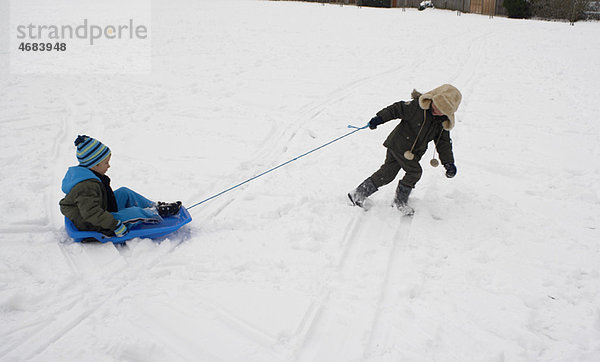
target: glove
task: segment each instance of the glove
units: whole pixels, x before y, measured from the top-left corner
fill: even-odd
[[[377,115],[370,120],[368,124],[369,128],[373,130],[377,128],[377,126],[384,123],[383,119]]]
[[[115,228],[114,232],[117,237],[121,237],[127,234],[128,230],[126,226],[120,221],[119,220],[116,229]]]
[[[452,178],[456,175],[457,171],[457,169],[454,163],[447,163],[443,165],[446,170],[446,177],[448,178]]]

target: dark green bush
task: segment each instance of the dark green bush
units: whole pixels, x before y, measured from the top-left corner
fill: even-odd
[[[527,18],[531,17],[531,7],[529,2],[525,0],[504,0],[503,5],[507,12],[509,18]]]

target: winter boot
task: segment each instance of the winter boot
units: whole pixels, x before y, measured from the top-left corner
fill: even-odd
[[[412,188],[399,183],[396,190],[396,194],[393,205],[403,214],[411,217],[414,213],[414,209],[408,205],[408,198],[412,190]]]
[[[353,205],[358,206],[365,209],[369,209],[369,206],[366,202],[366,198],[378,190],[371,178],[368,178],[360,184],[357,188],[349,193],[348,192],[348,196]]]
[[[160,200],[156,206],[156,208],[160,216],[164,218],[165,217],[170,217],[168,216],[176,215],[179,211],[182,204],[182,203],[183,202],[179,201],[172,203],[170,203],[160,202]]]

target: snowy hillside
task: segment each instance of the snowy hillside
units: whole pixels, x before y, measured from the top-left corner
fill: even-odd
[[[0,361],[599,361],[600,357],[600,100],[600,24],[512,20],[429,9],[425,11],[246,0],[153,0],[151,74],[69,74],[69,57],[65,57],[64,74],[10,74],[6,36],[0,38],[0,212]],[[446,82],[457,86],[464,96],[452,134],[458,175],[453,179],[445,179],[442,168],[430,168],[431,147],[422,162],[425,174],[410,197],[417,214],[404,220],[390,206],[396,181],[372,196],[376,206],[367,213],[348,205],[346,194],[379,167],[386,155],[382,143],[397,122],[360,131],[313,154],[191,210],[193,223],[159,243],[135,238],[122,251],[109,244],[74,244],[66,235],[57,203],[63,196],[59,186],[67,167],[76,164],[74,138],[83,133],[102,140],[113,152],[110,171],[113,187],[128,186],[158,201],[182,200],[188,206],[346,133],[348,124],[363,126],[378,110],[396,101],[409,99],[412,88],[427,91]]]

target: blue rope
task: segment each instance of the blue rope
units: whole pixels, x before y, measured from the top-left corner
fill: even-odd
[[[280,168],[307,155],[308,155],[333,143],[353,134],[368,127],[368,123],[366,126],[360,127],[349,125],[348,124],[348,128],[353,128],[354,130],[346,134],[324,144],[303,154],[281,164],[261,173],[238,184],[220,192],[193,205],[187,208],[188,210],[194,207],[204,203],[208,201],[218,197],[227,192],[239,187],[260,177],[264,175]]]

